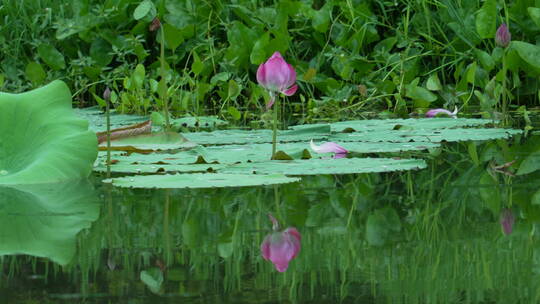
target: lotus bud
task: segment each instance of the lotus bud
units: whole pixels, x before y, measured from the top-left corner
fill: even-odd
[[[506,24],[502,23],[499,27],[496,32],[495,39],[496,45],[504,48],[508,46],[511,40],[511,34]]]
[[[509,236],[512,232],[515,219],[513,213],[511,209],[503,209],[501,212],[500,218],[500,222],[501,228],[504,234]]]
[[[280,272],[286,271],[289,265],[289,262],[297,256],[301,247],[301,236],[295,227],[289,227],[283,231],[279,231],[279,226],[276,219],[271,215],[269,215],[273,225],[273,232],[266,236],[261,245],[261,253],[263,258],[272,262],[277,270]]]
[[[453,112],[451,112],[448,110],[439,108],[437,109],[432,109],[427,112],[426,112],[425,116],[430,118],[435,117],[440,114],[444,114],[454,118],[458,118],[457,117],[458,110],[456,106]]]
[[[103,98],[105,101],[109,101],[111,97],[111,91],[109,87],[106,87],[106,88],[103,93]]]
[[[279,52],[275,52],[269,59],[258,67],[257,74],[257,81],[261,86],[270,92],[271,99],[267,105],[267,108],[271,108],[275,100],[275,95],[273,94],[280,92],[287,96],[290,96],[294,94],[298,88],[296,84],[296,73],[293,67],[285,61]]]
[[[158,17],[155,17],[152,21],[150,25],[149,26],[149,31],[153,31],[152,32],[157,30],[161,27],[161,23]]]

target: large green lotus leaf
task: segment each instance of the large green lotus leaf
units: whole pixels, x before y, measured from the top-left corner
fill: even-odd
[[[360,132],[371,131],[393,130],[400,129],[413,129],[417,130],[432,129],[444,129],[462,127],[482,126],[495,123],[493,120],[485,119],[457,118],[459,119],[440,117],[442,118],[395,119],[373,120],[358,120],[337,122],[329,124],[332,132],[341,132],[345,130],[352,130]],[[301,125],[291,127],[291,129],[298,130],[306,128],[311,128],[315,125]]]
[[[91,131],[98,132],[103,132],[107,130],[106,123],[106,117],[104,112],[100,110],[98,106],[94,106],[96,107],[92,107],[81,109],[76,109],[75,112],[79,117],[86,119],[89,123],[89,127]],[[113,110],[110,116],[111,130],[114,129],[121,128],[147,121],[150,119],[148,116],[130,115],[124,114],[120,114]]]
[[[195,129],[199,128],[206,129],[213,129],[225,126],[229,123],[214,116],[198,116],[196,117],[186,117],[174,119],[171,122],[171,123],[175,129],[186,128]]]
[[[439,142],[445,141],[449,142],[466,141],[472,140],[479,141],[497,139],[507,139],[514,135],[523,133],[521,130],[492,128],[488,129],[464,128],[459,128],[455,129],[435,129],[415,130],[384,130],[365,132],[341,133],[333,134],[330,138],[331,141],[340,142],[340,141],[363,142]]]
[[[146,173],[160,173],[164,172],[173,173],[184,173],[205,172],[214,171],[228,166],[224,164],[171,164],[131,164],[122,162],[111,165],[111,172],[118,173],[131,173],[135,174]],[[103,173],[107,171],[106,165],[101,164],[95,167],[94,171]]]
[[[214,116],[201,116],[199,117],[187,117],[172,119],[171,123],[174,129],[186,128],[195,129],[199,128],[208,129],[212,129],[229,124],[225,121],[221,120]],[[81,109],[76,109],[76,114],[81,117],[89,121],[89,128],[95,132],[102,132],[106,131],[106,117],[104,112],[97,106],[92,107]],[[150,116],[145,116],[129,114],[122,114],[112,109],[110,116],[111,129],[122,128],[150,120]]]
[[[168,189],[191,188],[210,188],[254,186],[280,184],[297,182],[301,179],[288,177],[280,174],[264,175],[241,174],[201,173],[194,174],[156,175],[133,176],[109,179],[103,181],[117,187],[134,188],[157,188]]]
[[[180,134],[171,132],[167,133],[161,132],[156,133],[144,134],[111,141],[111,147],[115,150],[119,150],[132,152],[136,151],[143,152],[168,150],[189,149],[196,147],[197,145],[188,141]],[[100,144],[100,150],[106,150],[107,143],[105,142]]]
[[[186,165],[195,164],[202,157],[207,163],[232,164],[242,162],[258,162],[270,160],[271,154],[271,144],[253,144],[249,145],[229,145],[201,147],[173,154],[162,153],[119,155],[113,155],[114,164],[110,167],[113,172],[135,173],[168,171],[188,172],[205,171],[211,168],[215,170],[224,166],[199,164],[192,168]],[[425,142],[412,143],[370,142],[342,142],[341,145],[351,152],[364,153],[399,152],[404,151],[423,150],[438,147],[440,144]],[[300,159],[307,155],[316,158],[332,156],[330,153],[321,155],[311,151],[307,142],[301,143],[286,143],[278,145],[278,149],[295,159]],[[100,171],[105,171],[106,154],[100,151],[99,164],[93,170]]]
[[[71,107],[71,94],[66,84],[60,81],[54,81],[48,85],[29,92],[17,94],[0,93],[0,158],[0,184],[28,184],[57,182],[71,179],[87,177],[91,171],[93,163],[97,155],[97,139],[95,134],[88,130],[88,122],[76,116]]]
[[[265,143],[272,143],[272,130],[219,130],[221,131],[205,132],[183,133],[184,137],[193,142],[204,145],[244,144]],[[297,130],[288,130],[278,131],[278,142],[294,142],[314,140],[327,138],[330,134],[330,127],[327,125],[311,125],[309,128],[307,127]]]
[[[384,172],[399,171],[415,169],[422,169],[426,167],[425,160],[411,159],[371,158],[343,158],[341,159],[316,159],[302,160],[280,161],[272,161],[256,163],[247,163],[235,164],[218,171],[218,172],[229,173],[278,174],[298,176],[307,175],[336,174],[350,174],[380,172]]]
[[[70,262],[76,251],[76,236],[82,229],[90,227],[91,223],[99,217],[99,200],[89,181],[78,181],[74,183],[45,184],[10,187],[0,187],[0,255],[23,254],[48,258],[57,263],[64,265]]]

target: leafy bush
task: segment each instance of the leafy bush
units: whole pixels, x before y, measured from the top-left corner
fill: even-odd
[[[300,89],[284,106],[287,113],[300,114],[289,118],[300,122],[356,116],[363,112],[387,110],[402,115],[435,107],[481,110],[487,114],[514,109],[517,105],[536,106],[537,100],[540,47],[535,44],[540,30],[540,6],[533,0],[500,1],[410,0],[403,1],[359,0],[301,0],[265,1],[243,0],[201,1],[139,0],[76,0],[65,4],[57,0],[19,2],[7,0],[0,11],[5,26],[0,29],[2,88],[11,91],[21,91],[57,78],[65,79],[74,89],[80,106],[102,102],[99,97],[106,84],[115,88],[112,100],[120,111],[143,113],[160,107],[158,93],[160,35],[148,30],[153,17],[159,17],[164,33],[168,67],[167,80],[173,113],[216,114],[244,122],[260,119],[266,94],[255,82],[255,69],[275,51],[280,51],[297,70]],[[494,38],[497,26],[508,22],[513,41],[506,50],[496,46]]]

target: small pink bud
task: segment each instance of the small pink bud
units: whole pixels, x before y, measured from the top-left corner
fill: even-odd
[[[511,34],[506,24],[504,23],[499,26],[499,27],[496,32],[495,39],[496,45],[504,48],[508,46],[511,40]]]
[[[149,31],[153,31],[151,32],[158,30],[161,26],[161,25],[160,21],[158,17],[155,17],[152,21],[150,25],[149,26]]]
[[[260,65],[257,71],[257,80],[260,85],[269,91],[271,95],[271,99],[266,108],[270,108],[274,102],[274,92],[280,92],[285,95],[290,96],[294,94],[298,88],[296,84],[296,73],[293,67],[285,61],[279,52],[275,52],[268,60]]]
[[[110,91],[109,87],[106,87],[106,88],[103,93],[103,98],[105,101],[109,101],[111,96],[111,89]]]
[[[511,209],[503,209],[501,212],[500,219],[500,223],[502,230],[505,235],[509,235],[512,233],[515,220],[513,213]]]
[[[261,253],[264,259],[271,261],[279,272],[283,272],[287,270],[290,261],[298,255],[301,247],[301,236],[295,227],[290,227],[282,231],[276,231],[277,227],[277,220],[270,215],[269,216],[272,222],[274,231],[266,236],[261,245]]]

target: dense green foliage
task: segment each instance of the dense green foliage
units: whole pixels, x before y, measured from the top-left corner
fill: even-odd
[[[516,110],[519,105],[536,106],[537,98],[540,47],[535,45],[540,29],[540,3],[534,0],[488,1],[453,0],[429,1],[334,0],[272,1],[251,0],[189,1],[154,0],[77,0],[64,3],[58,0],[26,1],[5,0],[0,8],[0,17],[4,23],[0,30],[0,83],[3,90],[22,91],[60,77],[70,83],[79,105],[104,104],[100,97],[105,85],[113,86],[113,105],[125,112],[144,113],[161,107],[158,90],[160,33],[148,31],[153,17],[160,17],[166,45],[165,53],[169,69],[166,77],[174,115],[215,113],[228,119],[246,122],[260,119],[266,93],[255,82],[256,67],[277,50],[297,69],[300,91],[285,103],[286,113],[296,113],[295,121],[348,117],[361,112],[386,110],[399,114],[439,107],[479,110],[489,115],[496,111]],[[509,24],[513,42],[505,49],[495,46],[494,36],[497,27],[503,22]]]

